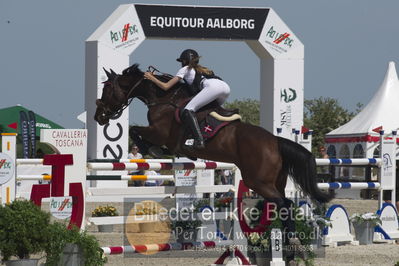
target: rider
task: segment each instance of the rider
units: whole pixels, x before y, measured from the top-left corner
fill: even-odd
[[[221,105],[225,102],[230,93],[230,89],[229,85],[218,77],[214,75],[213,71],[198,64],[200,57],[196,51],[192,49],[186,49],[181,53],[180,57],[176,59],[182,66],[174,77],[167,82],[163,82],[159,80],[150,72],[145,72],[144,77],[152,81],[163,90],[167,90],[183,79],[188,84],[191,91],[195,95],[185,107],[182,114],[182,120],[187,124],[188,124],[195,137],[194,147],[201,149],[204,148],[204,141],[195,114],[200,108],[215,100]]]

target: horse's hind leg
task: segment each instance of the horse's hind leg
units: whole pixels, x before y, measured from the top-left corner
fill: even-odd
[[[262,196],[268,202],[274,203],[276,207],[276,211],[272,217],[272,219],[281,218],[283,226],[284,235],[284,240],[285,244],[289,244],[291,242],[290,239],[295,238],[295,222],[291,214],[293,209],[293,202],[285,197],[285,192],[284,192],[286,183],[287,175],[283,172],[276,169],[269,169],[266,172],[265,169],[260,169],[260,171],[242,171],[243,177],[244,182],[247,187],[253,190]],[[289,261],[294,256],[291,253],[288,257]],[[260,174],[262,173],[268,173],[267,176]],[[244,177],[253,177],[252,179],[246,178]]]
[[[249,169],[241,169],[243,180],[246,186],[254,191],[260,195],[268,201],[275,203],[278,209],[282,208],[285,204],[284,195],[281,190],[280,186],[276,187],[276,182],[278,174],[278,170],[267,167],[263,164],[261,167]],[[267,175],[263,174],[267,172]]]

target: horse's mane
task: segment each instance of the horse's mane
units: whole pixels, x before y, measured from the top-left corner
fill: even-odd
[[[122,71],[122,75],[136,75],[140,77],[142,77],[144,76],[144,72],[139,68],[139,64],[136,63],[131,66],[127,68]],[[166,81],[170,80],[173,76],[169,76],[165,74],[163,75],[155,75],[157,78],[163,80],[161,81]]]
[[[127,68],[122,71],[122,75],[135,75],[140,77],[144,77],[144,72],[139,68],[139,64],[136,63],[131,66]],[[182,86],[187,86],[184,84],[179,83],[174,86],[168,91],[165,91],[160,88],[154,84],[155,89],[156,87],[156,92],[158,96],[162,96],[166,94],[169,94],[177,89]],[[155,75],[158,79],[164,82],[166,82],[170,80],[174,76],[166,74],[161,74],[163,75]]]
[[[139,64],[136,63],[129,67],[123,70],[122,73],[124,75],[132,75],[134,74],[140,76],[140,77],[144,76],[144,72],[139,69]]]

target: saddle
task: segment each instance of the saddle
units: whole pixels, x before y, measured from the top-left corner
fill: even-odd
[[[197,119],[201,130],[201,133],[205,141],[211,138],[217,134],[219,130],[226,126],[232,122],[238,120],[242,120],[238,109],[226,109],[222,107],[215,101],[214,101],[200,109],[196,114]],[[175,114],[175,118],[178,123],[182,123],[181,116],[183,110],[186,105],[190,99],[188,99],[179,104],[176,110]],[[186,130],[185,134],[185,138],[188,139],[192,138],[192,134],[190,130]]]

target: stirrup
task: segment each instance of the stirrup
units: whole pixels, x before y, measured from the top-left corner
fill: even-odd
[[[190,110],[184,110],[183,113],[183,121],[188,125],[192,132],[194,136],[194,142],[192,146],[190,146],[197,149],[201,149],[205,148],[205,146],[204,142],[198,122],[194,112]]]
[[[197,149],[204,149],[205,147],[205,143],[203,139],[196,139],[195,138],[193,147]]]

